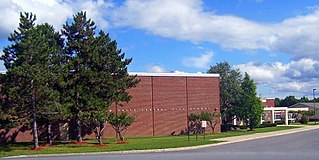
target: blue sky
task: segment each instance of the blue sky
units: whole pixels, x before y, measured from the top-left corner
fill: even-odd
[[[219,62],[228,61],[232,66],[250,74],[257,84],[258,94],[262,97],[278,97],[283,98],[289,95],[293,95],[297,97],[306,96],[312,99],[312,88],[319,88],[319,54],[319,1],[315,0],[191,0],[123,0],[119,1],[113,0],[32,0],[28,1],[22,0],[3,0],[0,5],[0,12],[4,20],[0,25],[0,49],[9,44],[6,37],[18,26],[19,12],[25,11],[37,14],[37,23],[47,22],[53,25],[57,30],[61,30],[61,26],[77,12],[82,10],[87,11],[87,15],[94,20],[99,28],[110,34],[111,38],[117,40],[119,47],[125,52],[127,57],[132,57],[133,61],[129,67],[129,71],[150,72],[206,72],[210,65],[214,65]],[[5,70],[2,62],[0,62],[0,70]]]

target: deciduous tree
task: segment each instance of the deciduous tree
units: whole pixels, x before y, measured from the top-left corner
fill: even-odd
[[[261,118],[263,112],[263,108],[261,100],[257,95],[256,86],[254,82],[246,72],[241,86],[242,88],[241,108],[240,106],[238,117],[246,122],[250,130],[253,130],[256,126],[260,124]]]
[[[116,132],[119,137],[121,141],[124,141],[124,137],[123,132],[125,130],[133,123],[135,118],[134,117],[129,115],[127,112],[123,112],[119,114],[118,115],[112,112],[110,112],[108,118],[107,117],[107,122],[111,125]]]
[[[224,124],[233,119],[237,113],[237,112],[240,107],[241,88],[240,86],[242,81],[241,78],[242,77],[240,72],[239,69],[232,69],[228,62],[220,62],[222,63],[218,63],[214,66],[211,66],[209,70],[208,69],[208,73],[219,73],[220,75],[220,94],[221,112],[221,116],[223,123]]]
[[[208,126],[211,127],[212,131],[212,133],[215,133],[215,129],[218,124],[220,124],[220,113],[216,112],[211,113],[209,112],[201,112],[201,114],[199,116],[202,121],[207,121]]]

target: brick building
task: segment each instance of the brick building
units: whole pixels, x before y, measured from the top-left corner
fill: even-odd
[[[132,97],[131,101],[128,103],[124,103],[110,107],[108,111],[115,112],[119,112],[126,111],[131,115],[135,116],[135,121],[128,129],[125,133],[125,136],[156,136],[163,135],[178,134],[183,130],[187,129],[187,116],[192,113],[211,112],[220,112],[219,79],[219,74],[201,74],[179,73],[148,73],[137,72],[129,74],[137,75],[137,78],[141,80],[137,87],[128,91]],[[17,131],[17,129],[13,129],[5,135],[3,131],[0,131],[2,138],[7,138],[15,134],[15,141],[29,141],[33,138],[29,130],[22,132]],[[105,132],[105,137],[114,137],[116,132],[107,124]],[[220,132],[220,125],[216,125],[215,132]],[[210,128],[207,128],[207,132],[211,132]],[[57,132],[60,136],[63,133]]]
[[[262,103],[264,107],[275,107],[275,98],[264,98],[266,99],[262,99]]]

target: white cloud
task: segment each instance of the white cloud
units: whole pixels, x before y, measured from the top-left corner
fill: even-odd
[[[164,67],[156,65],[151,65],[147,67],[147,71],[149,72],[160,73],[168,72],[167,71]]]
[[[204,11],[204,3],[200,0],[154,0],[150,1],[138,0],[126,0],[123,5],[116,9],[112,14],[114,25],[119,26],[130,26],[135,28],[142,29],[154,34],[167,37],[196,42],[206,41],[218,44],[223,48],[227,49],[248,50],[270,50],[283,52],[292,54],[296,57],[308,57],[319,58],[315,55],[319,49],[319,21],[319,9],[315,8],[313,12],[309,14],[286,19],[278,23],[266,23],[250,21],[237,16],[227,15],[218,15],[212,12]]]
[[[109,22],[106,20],[106,16],[103,15],[108,15],[109,9],[113,7],[113,3],[111,2],[107,2],[103,0],[67,0],[68,4],[73,7],[73,12],[75,13],[81,11],[86,11],[88,17],[95,21],[95,22],[99,22],[97,24],[101,29],[105,29],[109,26]]]
[[[289,83],[280,83],[275,85],[274,87],[278,88],[277,89],[277,91],[290,92],[299,92],[305,89],[306,86],[305,83],[291,82],[287,82]]]
[[[106,2],[102,0],[88,0],[90,1],[82,0],[78,0],[74,1],[70,0],[28,0],[30,1],[22,0],[1,0],[0,6],[1,14],[3,18],[0,24],[0,38],[5,38],[14,30],[18,27],[19,20],[19,16],[20,12],[31,12],[37,15],[37,23],[42,23],[47,22],[53,25],[57,30],[61,29],[62,25],[65,24],[66,20],[76,13],[82,10],[87,12],[87,17],[91,18],[99,23],[96,24],[102,29],[109,27],[108,21],[103,17],[113,5],[111,2]]]
[[[281,63],[282,62],[268,63],[263,63],[259,64],[257,63],[249,62],[249,63],[237,65],[234,66],[234,68],[238,68],[243,72],[247,72],[250,76],[251,74],[252,78],[260,84],[267,83],[270,81],[274,81],[278,80],[278,77],[282,77],[283,73],[287,70],[287,66]]]
[[[209,64],[211,61],[213,57],[214,53],[211,51],[210,51],[206,53],[201,55],[198,57],[187,57],[183,59],[183,65],[187,67],[193,67],[201,69],[209,66]]]
[[[55,0],[45,0],[47,1],[37,0],[28,1],[22,0],[5,0],[0,4],[0,8],[2,12],[3,21],[4,22],[0,24],[1,37],[6,37],[11,32],[18,27],[19,20],[19,16],[20,12],[32,12],[37,15],[37,22],[40,23],[48,22],[56,27],[61,27],[64,22],[65,24],[65,22],[67,18],[72,16],[72,10],[71,6],[64,2]]]
[[[280,62],[268,63],[254,63],[250,62],[245,64],[235,65],[234,68],[239,68],[243,72],[247,72],[255,81],[258,85],[267,86],[270,88],[272,88],[274,93],[285,92],[289,94],[304,94],[300,96],[307,94],[312,88],[318,87],[319,75],[319,60],[315,60],[308,58],[303,58],[299,60],[292,61],[286,64]]]

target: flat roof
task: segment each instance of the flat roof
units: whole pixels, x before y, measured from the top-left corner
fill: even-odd
[[[197,73],[160,73],[144,72],[129,72],[130,75],[145,76],[156,76],[160,77],[160,76],[164,77],[162,76],[171,77],[169,76],[174,77],[172,76],[179,77],[220,77],[220,74]],[[7,72],[5,71],[0,71],[0,74],[4,74]]]
[[[130,75],[145,76],[167,77],[220,77],[220,75],[218,74],[199,73],[160,73],[144,72],[129,72]]]

